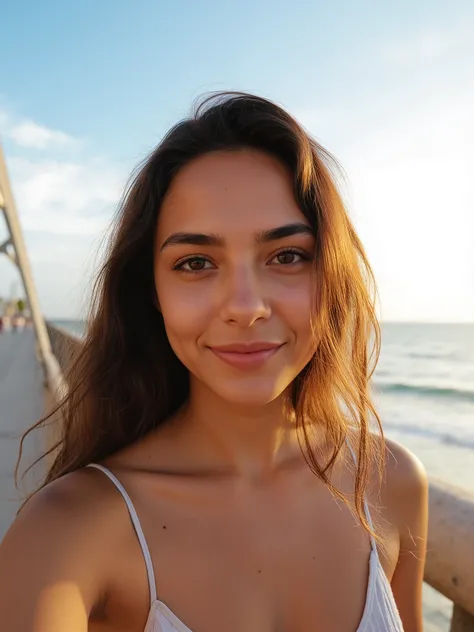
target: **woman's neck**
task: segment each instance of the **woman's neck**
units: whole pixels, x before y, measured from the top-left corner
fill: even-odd
[[[250,479],[262,479],[272,475],[282,468],[297,461],[304,461],[299,445],[295,421],[289,412],[284,395],[267,404],[259,406],[246,406],[224,400],[201,383],[192,388],[189,402],[178,415],[177,422],[183,432],[182,437],[192,442],[194,454],[212,468],[228,474]]]

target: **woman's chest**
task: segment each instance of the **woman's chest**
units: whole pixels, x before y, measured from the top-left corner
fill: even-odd
[[[370,545],[367,535],[345,506],[330,495],[322,493],[312,500],[302,497],[275,503],[264,497],[257,501],[217,506],[213,503],[192,508],[178,502],[163,503],[155,510],[142,506],[140,514],[153,565],[157,597],[193,632],[238,632],[250,630],[261,632],[312,632],[316,629],[355,632],[362,617],[367,594]],[[136,536],[130,525],[130,536],[115,556],[116,564],[112,574],[105,620],[111,629],[143,632],[150,607],[150,593],[145,561]],[[396,533],[387,533],[388,557],[383,561],[388,577],[393,573],[398,555]]]

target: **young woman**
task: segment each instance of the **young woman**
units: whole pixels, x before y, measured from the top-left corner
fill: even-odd
[[[336,189],[334,161],[281,107],[256,96],[232,93],[210,97],[191,118],[176,125],[141,167],[126,194],[97,285],[85,342],[68,375],[69,394],[61,406],[61,436],[44,485],[23,506],[0,548],[0,621],[7,632],[421,632],[422,626],[421,596],[427,531],[427,479],[422,465],[408,450],[385,438],[370,396],[369,380],[379,351],[379,330],[374,312],[373,277],[363,249]]]

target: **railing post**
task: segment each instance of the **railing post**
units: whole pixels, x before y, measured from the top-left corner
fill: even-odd
[[[5,253],[8,242],[14,249],[14,257],[9,256],[17,266],[22,279],[25,292],[29,305],[35,329],[43,367],[46,373],[45,361],[51,353],[50,343],[33,280],[22,233],[8,176],[7,169],[2,150],[0,144],[0,207],[3,211],[9,234],[9,238],[5,245]]]
[[[52,352],[50,341],[34,283],[13,195],[10,185],[7,169],[2,150],[0,144],[0,210],[3,211],[9,234],[7,241],[1,245],[0,251],[5,253],[16,264],[22,279],[25,292],[29,305],[36,335],[40,358],[45,378],[45,384],[57,395],[65,392],[65,385],[57,361]],[[14,256],[7,250],[10,245],[14,248]]]
[[[474,616],[468,612],[458,605],[454,604],[453,610],[453,614],[451,623],[450,632],[474,632]]]
[[[474,614],[474,568],[473,564],[474,540],[474,494],[468,490],[451,485],[441,480],[430,477],[429,496],[429,522],[426,564],[424,578],[427,583],[466,611]],[[474,628],[466,628],[473,632]]]

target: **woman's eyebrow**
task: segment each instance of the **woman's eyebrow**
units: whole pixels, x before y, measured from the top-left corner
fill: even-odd
[[[213,234],[179,232],[171,235],[165,240],[160,249],[161,251],[168,246],[185,244],[190,245],[223,247],[225,244],[225,239],[219,235]],[[301,222],[297,222],[280,226],[269,230],[259,231],[256,235],[256,239],[257,243],[266,243],[299,234],[303,234],[314,235],[312,228],[306,224]]]
[[[314,232],[310,226],[301,222],[288,224],[258,233],[256,239],[258,243],[266,243],[299,234],[306,234],[314,236]]]
[[[179,232],[171,235],[165,240],[160,249],[161,251],[168,246],[186,244],[202,246],[223,246],[225,242],[223,238],[214,234],[191,233],[183,232]]]

